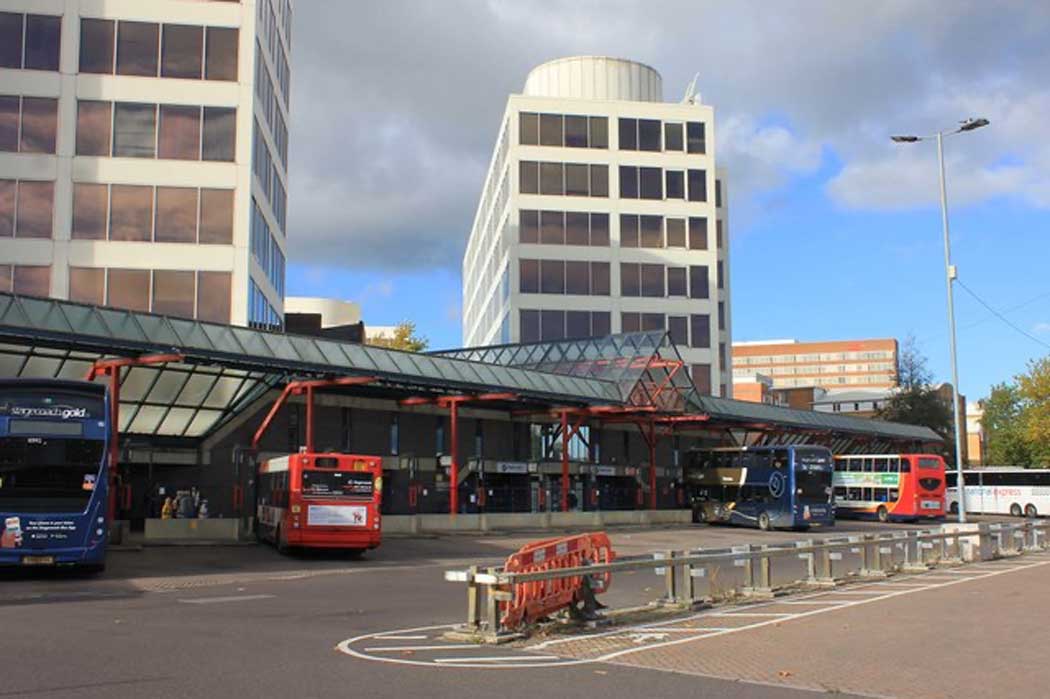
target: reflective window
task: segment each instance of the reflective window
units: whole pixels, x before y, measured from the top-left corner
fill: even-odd
[[[539,142],[539,114],[523,112],[519,114],[519,143],[522,145],[537,145]]]
[[[716,220],[716,226],[717,248],[720,250],[723,246],[723,224],[721,220]]]
[[[23,181],[18,181],[16,222],[16,237],[23,238],[51,238],[53,225],[54,182],[34,181]]]
[[[69,267],[69,300],[76,302],[97,305],[105,305],[105,270],[100,268]]]
[[[639,248],[640,223],[638,215],[620,214],[620,246],[627,248]]]
[[[639,246],[643,248],[663,248],[662,223],[662,219],[660,216],[644,215],[640,217],[640,231]]]
[[[719,330],[725,330],[726,324],[725,303],[721,301],[718,304],[718,324]]]
[[[523,194],[539,194],[539,163],[532,161],[519,161],[519,191]]]
[[[202,156],[205,161],[216,161],[233,162],[235,157],[236,133],[236,108],[204,107]]]
[[[591,221],[591,246],[609,246],[610,235],[609,232],[609,215],[604,213],[592,213],[590,217]]]
[[[618,123],[618,131],[619,149],[624,150],[638,150],[637,125],[637,120],[628,118],[619,118]]]
[[[634,199],[638,198],[639,189],[638,180],[638,168],[631,166],[621,166],[619,168],[620,193],[620,197]]]
[[[76,144],[76,154],[88,156],[110,156],[110,141],[112,130],[111,110],[112,106],[110,102],[88,101],[78,101]]]
[[[563,116],[555,114],[540,114],[540,136],[539,134],[540,145],[547,146],[563,146]]]
[[[706,178],[706,172],[703,170],[696,170],[690,169],[688,172],[688,199],[691,201],[707,201]]]
[[[665,317],[663,314],[655,313],[641,313],[641,331],[646,332],[660,330],[665,330]]]
[[[114,70],[114,22],[110,20],[87,18],[80,18],[80,39],[79,72],[83,73],[104,74],[112,74]]]
[[[687,295],[687,272],[685,267],[667,267],[667,292],[668,296],[681,296],[683,297]]]
[[[663,198],[662,175],[660,168],[650,167],[639,167],[639,195],[641,199],[652,199],[657,200]]]
[[[521,210],[519,213],[519,242],[531,244],[539,243],[539,211]]]
[[[13,68],[17,69],[22,67],[23,43],[23,25],[24,17],[21,13],[0,12],[0,68]]]
[[[8,180],[0,179],[0,238],[14,237],[16,189],[17,185],[16,180]]]
[[[608,177],[608,165],[591,164],[590,167],[590,196],[595,197],[607,197],[609,192]]]
[[[541,332],[540,334],[541,340],[548,341],[561,340],[565,338],[565,315],[564,311],[556,310],[541,310],[540,315]]]
[[[232,244],[233,227],[234,190],[202,189],[200,193],[200,213],[199,242],[203,244]]]
[[[202,272],[197,273],[197,318],[204,321],[229,324],[231,315],[231,274],[227,272]]]
[[[724,289],[724,263],[720,259],[717,263],[717,289]]]
[[[639,313],[621,313],[621,332],[625,333],[636,332],[640,331],[641,327],[641,318]]]
[[[156,214],[154,240],[160,242],[196,243],[197,239],[196,227],[198,218],[198,191],[192,188],[156,187]]]
[[[58,99],[46,98],[23,97],[22,102],[22,116],[20,150],[26,153],[47,153],[52,154],[56,152],[57,119]]]
[[[158,76],[159,25],[151,23],[120,21],[118,26],[117,37],[116,73],[120,75],[146,76],[153,77]]]
[[[13,269],[11,265],[7,264],[0,264],[0,292],[11,293],[13,290]]]
[[[195,289],[195,273],[191,271],[171,271],[155,270],[153,276],[152,312],[161,314],[189,318],[194,317]]]
[[[51,270],[50,266],[32,266],[14,265],[12,289],[14,293],[23,295],[45,297],[50,295],[50,276]]]
[[[565,225],[566,229],[565,242],[568,245],[580,245],[585,246],[589,245],[589,214],[580,212],[566,212],[565,217]]]
[[[97,240],[106,240],[109,189],[106,184],[99,184],[75,183],[73,199],[73,218],[71,235],[72,239]]]
[[[636,297],[640,296],[641,287],[640,276],[640,265],[637,263],[621,263],[620,267],[621,289],[621,296],[628,297]]]
[[[564,119],[565,141],[565,146],[584,148],[588,147],[588,118],[584,116],[565,115]]]
[[[51,71],[57,71],[59,67],[61,24],[61,17],[53,16],[33,15],[26,15],[25,54],[24,68]]]
[[[136,103],[117,103],[114,107],[113,132],[113,157],[153,158],[155,154],[156,126],[156,105]]]
[[[565,194],[563,176],[564,178],[564,168],[562,163],[541,162],[540,165],[540,194],[547,195],[561,195]]]
[[[590,295],[590,263],[583,261],[567,261],[565,264],[565,293],[573,295]]]
[[[201,108],[195,106],[159,105],[159,120],[158,157],[164,159],[199,160],[201,139]]]
[[[687,122],[687,152],[692,153],[704,154],[706,150],[705,137],[705,125],[700,122]]]
[[[539,293],[539,260],[519,259],[519,287],[520,293]]]
[[[238,54],[239,30],[234,28],[207,27],[207,48],[205,72],[205,78],[211,80],[237,81],[238,75]]]
[[[591,295],[597,295],[608,296],[610,293],[610,264],[607,262],[590,262],[591,282]]]
[[[556,211],[542,211],[540,214],[540,242],[543,244],[564,244],[565,240],[564,225],[564,212]]]
[[[109,269],[107,273],[107,305],[125,309],[145,312],[149,310],[150,292],[150,272],[146,270]]]
[[[664,126],[664,146],[666,151],[680,151],[684,150],[683,132],[683,125],[679,123],[666,123]]]
[[[192,79],[200,79],[202,75],[203,37],[203,28],[199,26],[187,25],[165,24],[163,28],[163,38],[161,52],[161,62],[160,73],[161,77]]]
[[[540,324],[539,311],[522,309],[519,313],[520,333],[520,341],[524,343],[535,342],[540,341]]]
[[[644,297],[663,297],[666,295],[665,288],[665,277],[664,266],[661,264],[641,264],[641,295]]]
[[[560,260],[540,260],[540,292],[547,294],[565,294],[565,263]]]
[[[694,348],[711,348],[710,316],[706,314],[695,314],[690,316],[690,326],[691,341],[690,346]]]
[[[589,117],[589,127],[590,147],[603,149],[608,148],[608,121],[607,117]]]
[[[707,220],[705,217],[691,217],[688,219],[689,229],[689,249],[700,250],[708,250],[708,243]]]
[[[153,188],[149,186],[113,185],[111,189],[110,204],[110,240],[123,241],[150,241],[152,237],[152,222]]]
[[[690,266],[689,270],[690,284],[690,298],[699,299],[706,299],[710,297],[708,267],[700,265],[698,266]]]
[[[20,101],[19,96],[0,96],[0,151],[9,152],[17,152],[19,139]]]
[[[722,186],[721,180],[716,179],[715,184],[715,193],[716,207],[722,208]]]
[[[587,311],[568,311],[566,314],[566,334],[567,338],[574,339],[586,338],[591,336],[591,314]]]
[[[691,371],[693,383],[697,391],[702,395],[711,395],[712,382],[711,379],[711,364],[692,364]]]
[[[686,227],[684,219],[668,218],[666,221],[666,243],[668,247],[686,247]]]
[[[565,164],[565,194],[572,196],[587,196],[590,190],[589,183],[589,166],[585,164]]]
[[[662,150],[661,143],[661,122],[658,120],[646,119],[638,119],[638,149],[642,151],[658,151]]]
[[[669,335],[672,342],[683,347],[688,345],[688,318],[685,316],[669,316],[667,319]]]
[[[592,336],[597,337],[603,337],[611,334],[611,314],[606,311],[596,311],[591,313],[592,332]]]
[[[685,199],[685,190],[684,173],[680,171],[667,170],[665,174],[666,184],[666,197],[669,199]]]

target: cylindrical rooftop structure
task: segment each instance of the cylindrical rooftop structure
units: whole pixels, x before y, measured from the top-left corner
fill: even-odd
[[[662,77],[653,67],[631,60],[598,56],[579,56],[559,59],[545,63],[533,69],[527,77],[523,92],[524,96],[582,99],[663,102]]]

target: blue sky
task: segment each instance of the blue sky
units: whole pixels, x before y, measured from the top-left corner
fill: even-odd
[[[385,326],[411,318],[435,348],[459,345],[460,261],[507,93],[519,91],[529,68],[551,58],[576,54],[624,55],[654,65],[664,75],[665,99],[675,100],[696,71],[703,101],[715,107],[718,164],[728,166],[734,339],[915,337],[939,381],[949,377],[943,260],[934,144],[893,145],[888,135],[916,129],[925,134],[971,116],[987,116],[992,126],[946,140],[953,251],[962,281],[991,305],[1007,317],[1039,342],[1021,336],[957,287],[961,390],[974,400],[1023,369],[1028,360],[1050,353],[1050,275],[1043,271],[1050,247],[1050,139],[1038,138],[1050,109],[1050,5],[1004,5],[958,0],[949,15],[942,4],[888,0],[877,5],[789,0],[780,3],[662,0],[659,13],[627,0],[587,1],[553,0],[541,6],[495,1],[432,4],[391,0],[376,5],[304,3],[297,7],[293,76],[289,294],[343,297],[361,302],[366,323]]]

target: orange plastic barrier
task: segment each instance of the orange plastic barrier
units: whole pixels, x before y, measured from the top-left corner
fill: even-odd
[[[584,586],[587,581],[592,592],[596,594],[606,591],[611,584],[611,572],[593,575],[568,577],[520,583],[513,585],[513,600],[501,603],[501,624],[506,629],[516,628],[523,623],[531,623],[580,601],[584,593]],[[616,556],[604,531],[538,541],[526,545],[507,559],[503,572],[514,573],[529,573],[613,562]]]

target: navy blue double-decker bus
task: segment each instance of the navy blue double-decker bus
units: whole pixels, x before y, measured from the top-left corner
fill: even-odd
[[[834,524],[833,481],[833,456],[827,448],[812,446],[787,446],[702,449],[687,452],[684,462],[684,481],[689,489],[694,521],[756,526],[764,530],[779,528],[804,529],[814,525],[829,526]]]
[[[18,379],[0,381],[0,566],[52,566],[75,565],[98,571],[103,570],[108,533],[107,510],[108,445],[111,433],[106,387],[82,381]]]

